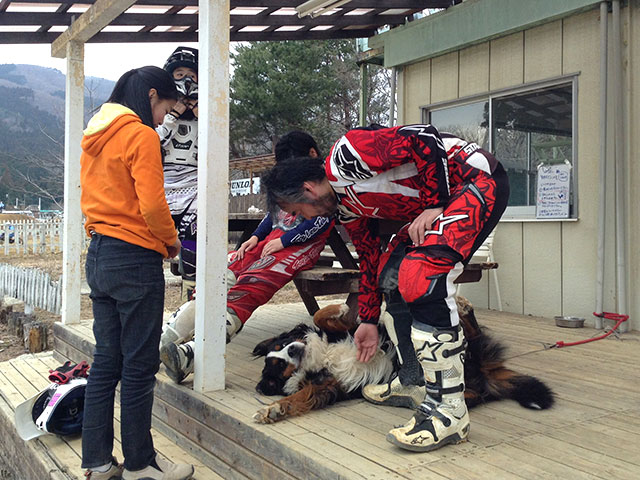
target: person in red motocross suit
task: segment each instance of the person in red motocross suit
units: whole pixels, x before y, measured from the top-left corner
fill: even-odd
[[[227,276],[227,311],[226,330],[228,342],[240,331],[255,309],[268,302],[277,291],[294,278],[297,273],[313,267],[319,258],[334,223],[333,219],[325,217],[307,219],[278,210],[267,214],[248,240],[242,243],[238,250],[229,253]],[[165,326],[161,339],[160,359],[165,366],[169,377],[177,383],[181,382],[193,371],[194,363],[195,300],[191,299],[180,307],[172,316],[170,322]],[[319,149],[313,137],[301,131],[291,131],[280,138],[275,147],[276,161],[303,155],[316,159],[319,155]]]
[[[256,308],[268,302],[276,292],[292,279],[299,272],[313,267],[323,250],[334,220],[324,217],[318,217],[308,220],[280,211],[274,214],[267,214],[252,236],[236,251],[230,253],[228,257],[228,269],[233,272],[236,278],[235,284],[229,289],[227,296],[227,309],[232,311],[243,325]]]
[[[422,387],[425,399],[418,403],[415,415],[406,425],[389,431],[388,440],[402,448],[417,451],[429,451],[449,443],[458,443],[467,439],[469,428],[468,414],[464,403],[463,360],[465,342],[459,323],[453,282],[497,223],[507,205],[509,186],[505,170],[493,155],[471,142],[440,132],[433,125],[409,125],[390,128],[361,128],[350,131],[336,142],[324,163],[298,159],[277,164],[263,179],[269,204],[308,217],[335,213],[348,232],[360,258],[359,326],[355,335],[359,361],[368,361],[378,349],[378,323],[383,294],[392,320],[387,329],[395,330],[396,344],[403,365],[398,375],[391,383],[364,393],[365,398],[383,404],[406,405],[407,387]],[[379,218],[409,222],[398,233],[383,254],[376,224]]]

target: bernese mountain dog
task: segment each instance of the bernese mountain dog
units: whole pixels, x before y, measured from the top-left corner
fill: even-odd
[[[362,397],[361,390],[366,384],[379,384],[388,382],[398,367],[396,351],[380,321],[379,350],[367,364],[357,361],[353,334],[357,326],[348,314],[348,306],[344,305],[331,305],[320,310],[314,316],[315,326],[302,323],[289,331],[261,342],[254,348],[253,356],[265,356],[265,363],[260,380],[256,387],[257,392],[267,396],[284,395],[281,399],[260,409],[253,417],[257,423],[273,423],[291,416],[302,415],[314,409],[319,409],[343,400]],[[462,297],[457,297],[458,310],[467,343],[465,359],[465,399],[469,408],[494,400],[511,399],[518,401],[524,408],[539,409],[549,409],[554,404],[554,395],[550,388],[535,377],[518,373],[504,366],[504,346],[491,337],[478,325],[472,305]]]

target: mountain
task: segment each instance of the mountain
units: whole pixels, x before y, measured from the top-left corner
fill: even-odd
[[[64,135],[65,95],[65,75],[57,69],[21,64],[0,64],[0,199],[13,205],[15,196],[27,203],[37,203],[37,184],[58,198],[62,196],[62,166]],[[92,111],[107,99],[116,82],[94,77],[85,77],[85,118],[89,117]],[[33,182],[26,181],[25,176],[29,177]]]

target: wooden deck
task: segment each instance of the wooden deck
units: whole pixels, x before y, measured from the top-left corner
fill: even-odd
[[[388,429],[409,419],[410,410],[375,406],[358,399],[273,425],[255,425],[250,416],[269,398],[258,395],[254,389],[264,362],[252,359],[250,352],[256,343],[302,321],[310,321],[302,303],[262,307],[227,349],[227,390],[200,395],[193,392],[188,381],[183,387],[172,384],[161,370],[156,391],[154,426],[165,435],[157,435],[159,451],[171,458],[185,458],[199,464],[197,479],[221,478],[413,479],[536,479],[540,478],[587,479],[640,479],[640,376],[637,370],[640,358],[640,336],[635,332],[579,346],[545,350],[542,344],[583,339],[602,333],[592,329],[560,329],[551,320],[490,311],[477,311],[480,323],[490,328],[493,334],[508,345],[509,366],[521,372],[532,374],[549,384],[557,394],[557,405],[549,411],[530,411],[509,400],[473,409],[469,442],[422,455],[399,450],[384,440]],[[10,408],[43,384],[47,368],[56,363],[49,357],[35,356],[2,364],[2,395]],[[90,321],[70,328],[59,325],[56,329],[56,347],[59,360],[62,356],[78,360],[86,357],[92,343]],[[65,465],[72,478],[79,473],[78,440],[65,441],[49,436],[42,441],[58,465]],[[188,459],[177,445],[198,459]]]
[[[39,354],[22,356],[7,362],[0,363],[0,409],[4,418],[0,423],[2,433],[0,443],[4,447],[3,458],[5,452],[13,457],[12,460],[19,460],[22,466],[9,463],[16,471],[16,480],[32,480],[50,478],[63,479],[67,478],[78,479],[83,478],[84,470],[80,468],[81,460],[81,437],[64,438],[48,435],[40,437],[37,441],[23,442],[13,428],[13,412],[16,406],[46,387],[51,382],[47,379],[49,370],[61,365],[50,352]],[[203,463],[180,448],[171,440],[154,429],[152,433],[156,450],[165,458],[174,462],[188,462],[196,466],[196,478],[217,479],[223,478],[208,468]],[[116,404],[114,429],[115,437],[114,453],[121,462],[123,458],[121,449],[119,421],[119,404]],[[28,453],[36,453],[38,458],[35,463]],[[3,431],[7,426],[9,431]]]

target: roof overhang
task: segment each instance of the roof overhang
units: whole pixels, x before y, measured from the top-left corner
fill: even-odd
[[[65,45],[70,41],[98,43],[177,42],[193,42],[198,40],[198,0],[0,0],[0,44],[17,43],[51,43],[53,56],[64,57]],[[413,19],[413,14],[429,8],[446,8],[462,0],[358,0],[323,2],[340,5],[315,17],[307,16],[299,17],[295,9],[306,2],[298,0],[230,0],[230,41],[298,40],[372,37],[381,27],[402,25]]]

